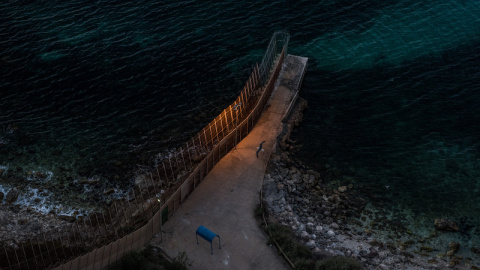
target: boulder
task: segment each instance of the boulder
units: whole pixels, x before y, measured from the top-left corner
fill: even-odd
[[[450,242],[449,245],[449,249],[451,250],[455,250],[455,252],[459,250],[460,246],[461,245],[457,242]]]
[[[459,231],[459,227],[457,223],[453,221],[446,219],[435,219],[434,224],[437,230],[444,231],[450,231],[454,232]]]
[[[62,214],[58,216],[60,219],[68,222],[73,222],[76,218],[76,217],[72,215]]]
[[[315,240],[309,240],[306,244],[306,246],[310,249],[314,249],[316,246]]]
[[[19,195],[19,193],[16,187],[15,187],[11,189],[7,194],[5,198],[6,202],[8,203],[12,203],[16,201]]]
[[[283,190],[284,186],[284,184],[282,183],[278,183],[277,186],[278,191],[279,190]]]
[[[104,194],[105,196],[115,193],[115,189],[113,188],[111,188],[109,189],[105,191],[104,190]]]
[[[329,225],[334,229],[339,229],[339,225],[336,223],[334,222]]]
[[[98,178],[90,178],[86,179],[82,179],[77,182],[80,184],[85,184],[92,185],[96,184],[100,182],[100,179]]]
[[[304,240],[309,240],[310,238],[309,234],[305,231],[302,231],[301,234],[301,238]]]
[[[455,253],[460,249],[460,244],[457,242],[450,242],[449,245],[449,251],[447,252],[447,256],[451,256]]]

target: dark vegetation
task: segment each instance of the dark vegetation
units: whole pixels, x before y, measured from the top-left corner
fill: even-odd
[[[160,254],[157,249],[150,246],[148,246],[140,251],[132,251],[127,253],[119,260],[109,266],[108,270],[187,270],[192,263],[187,256],[185,252],[179,252],[176,258],[171,259],[164,256]]]

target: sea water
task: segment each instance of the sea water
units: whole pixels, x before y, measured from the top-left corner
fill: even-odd
[[[303,122],[291,137],[301,147],[294,153],[297,158],[322,171],[334,172],[333,185],[353,184],[366,196],[373,213],[382,209],[384,218],[397,217],[411,233],[420,237],[431,233],[434,218],[445,217],[459,222],[463,231],[443,236],[461,242],[463,251],[478,245],[480,153],[480,83],[480,2],[472,0],[411,1],[272,1],[265,3],[254,1],[104,1],[7,1],[0,3],[0,148],[1,190],[5,192],[16,186],[31,193],[39,208],[62,203],[62,207],[86,207],[107,201],[102,191],[114,188],[118,197],[128,188],[136,175],[152,164],[157,155],[170,151],[194,135],[238,95],[255,62],[260,61],[273,31],[285,28],[291,35],[289,53],[309,57],[309,64],[301,95],[310,103]],[[96,188],[79,184],[83,179],[98,179]],[[98,196],[88,196],[97,190]]]

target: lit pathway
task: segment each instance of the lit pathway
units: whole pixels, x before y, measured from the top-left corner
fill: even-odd
[[[237,150],[230,151],[213,169],[173,216],[163,227],[163,242],[160,242],[160,236],[153,238],[150,244],[160,247],[174,258],[180,252],[184,250],[193,263],[189,269],[213,270],[218,269],[290,269],[284,261],[276,252],[274,248],[266,245],[267,239],[265,234],[259,227],[254,217],[254,209],[259,203],[259,192],[262,187],[262,183],[266,166],[277,136],[281,132],[282,126],[281,121],[289,107],[295,92],[301,86],[294,81],[299,81],[306,67],[306,58],[288,56],[285,61],[284,69],[280,74],[281,83],[275,90],[267,108],[250,134],[237,145]],[[210,243],[199,237],[200,244],[196,244],[195,231],[200,224],[221,236],[221,250],[218,245],[218,236],[213,241],[213,255],[210,254]],[[255,154],[260,143],[265,140],[258,159]]]

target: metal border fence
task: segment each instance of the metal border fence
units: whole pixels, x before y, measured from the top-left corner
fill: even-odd
[[[140,248],[150,241],[154,235],[160,231],[162,225],[177,211],[180,206],[203,180],[211,169],[250,132],[260,117],[272,93],[286,54],[290,35],[284,31],[276,31],[273,35],[260,65],[256,65],[236,100],[225,109],[212,121],[194,136],[175,151],[157,159],[154,167],[135,179],[135,186],[130,191],[127,197],[113,202],[103,211],[91,213],[64,226],[41,233],[25,241],[20,242],[15,240],[5,241],[0,245],[0,269],[14,270],[19,269],[102,269],[119,259],[126,253]]]

